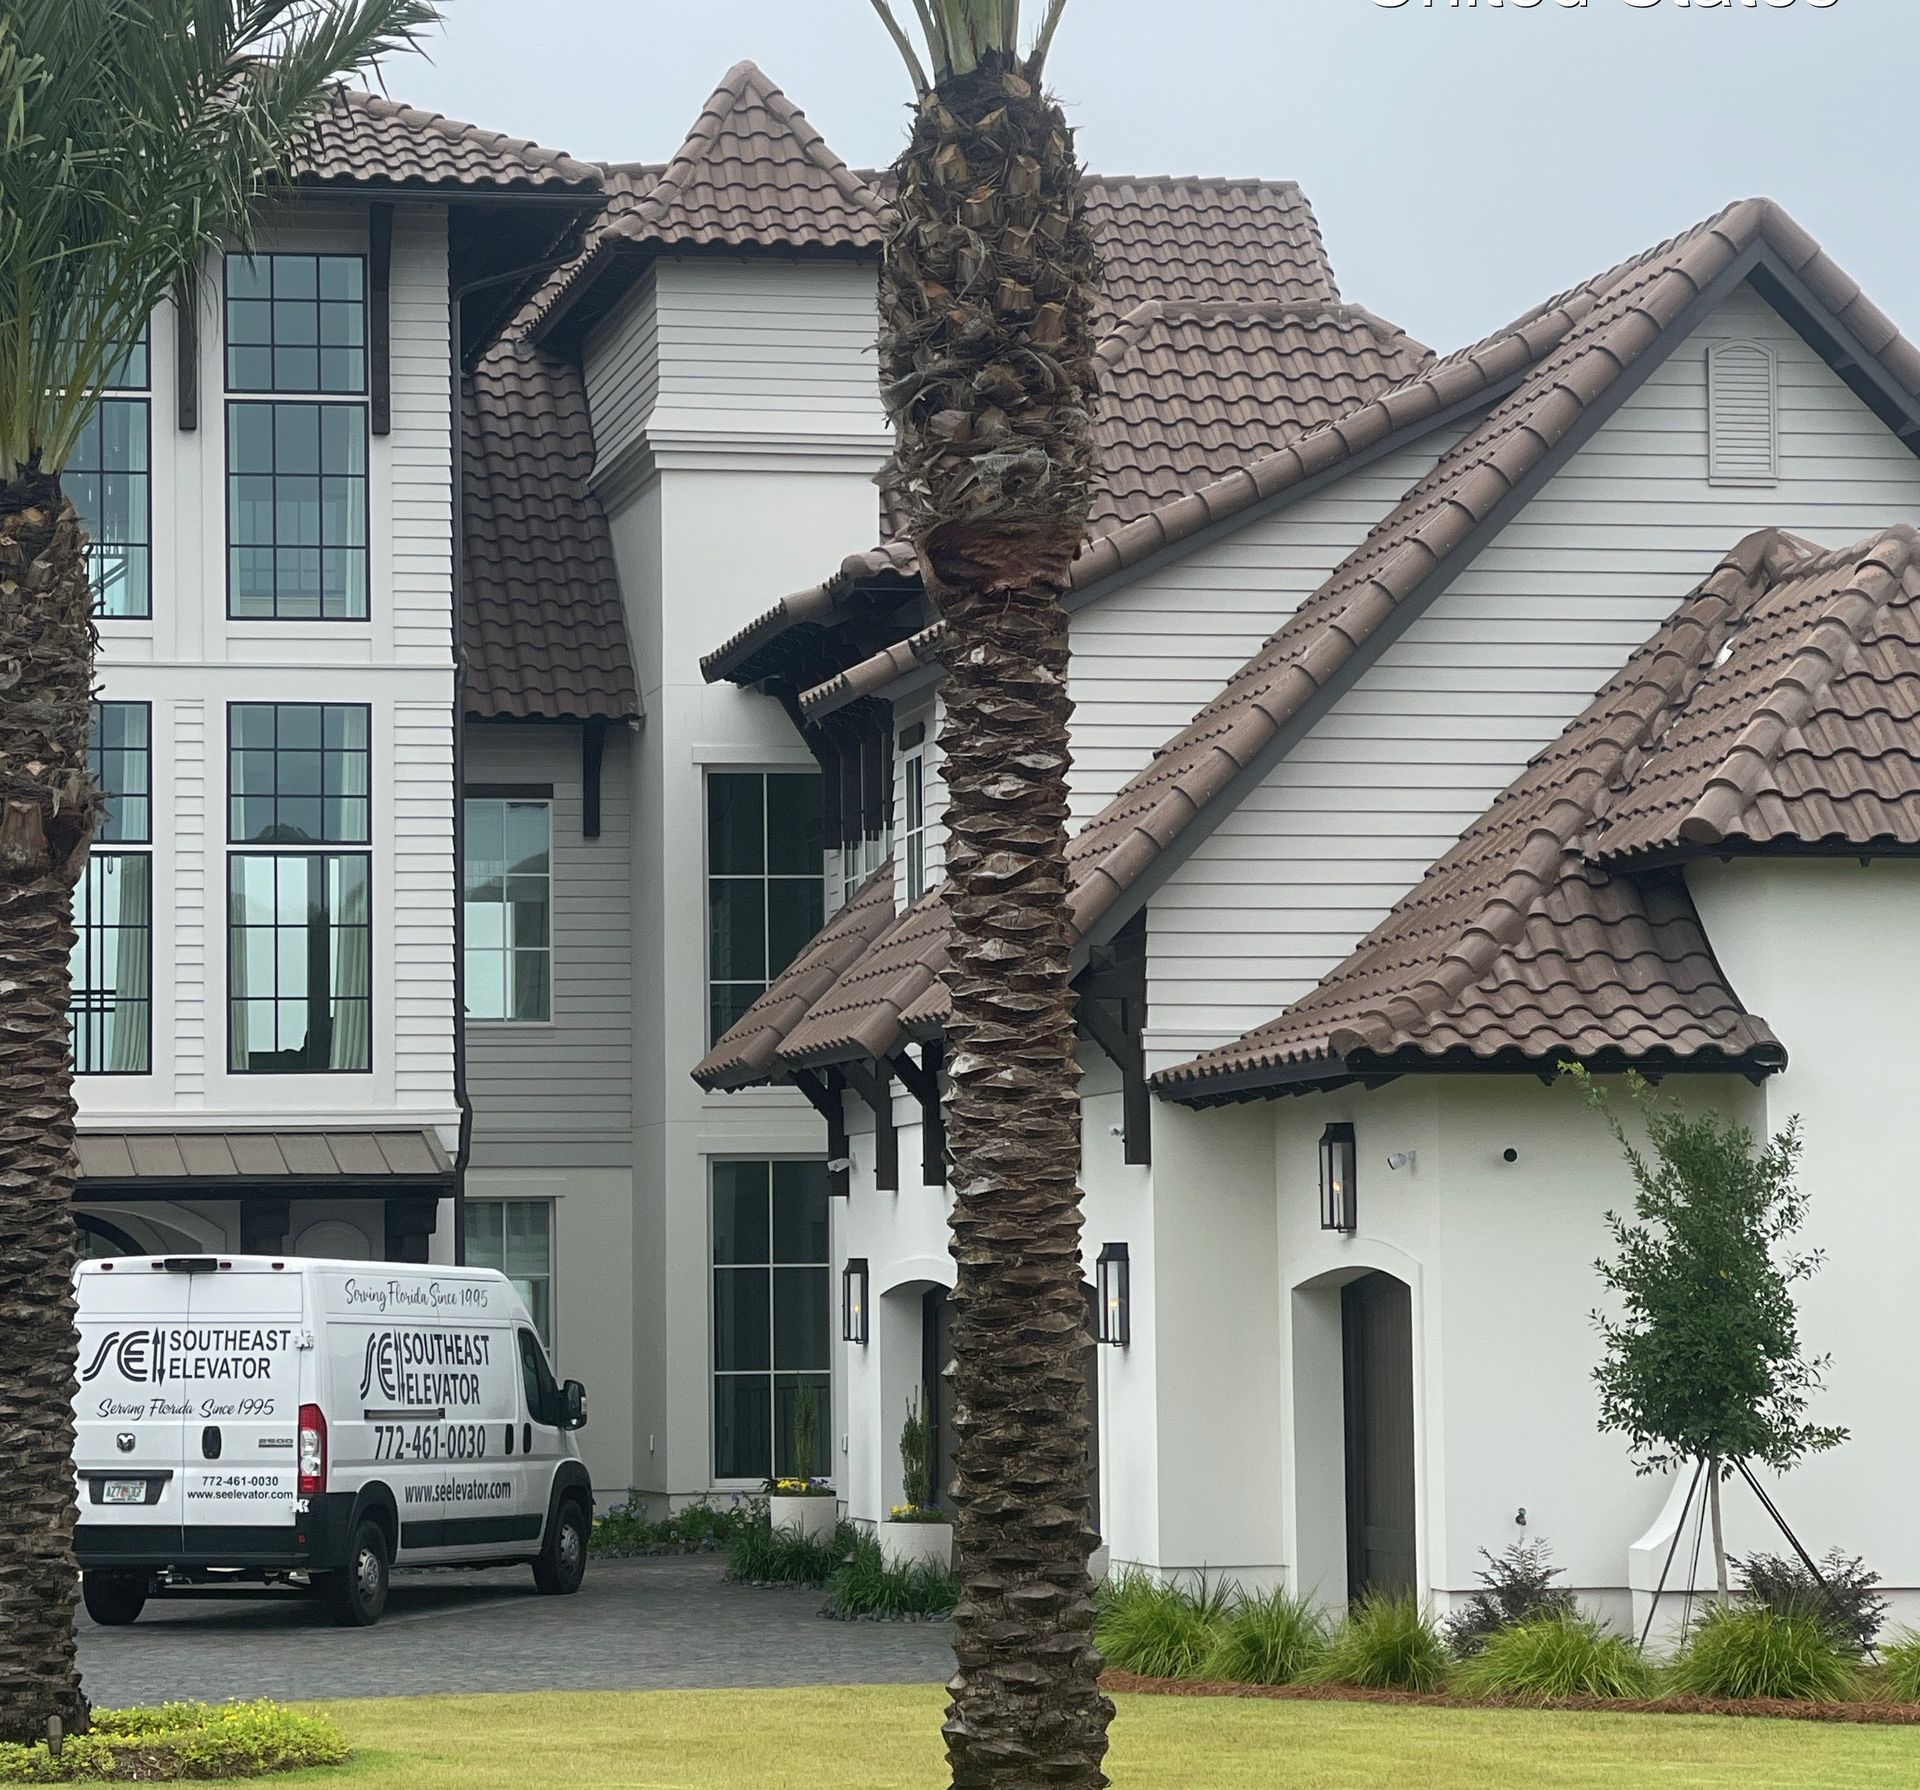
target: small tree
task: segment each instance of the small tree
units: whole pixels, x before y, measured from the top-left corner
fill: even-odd
[[[902,1470],[903,1502],[910,1511],[932,1509],[934,1500],[933,1437],[926,1402],[919,1388],[908,1399],[899,1445]]]
[[[1847,1431],[1807,1422],[1809,1396],[1821,1387],[1828,1358],[1808,1358],[1801,1349],[1792,1287],[1817,1271],[1822,1255],[1784,1248],[1804,1219],[1808,1200],[1793,1184],[1802,1144],[1797,1116],[1759,1149],[1750,1129],[1662,1098],[1637,1074],[1627,1075],[1628,1093],[1646,1128],[1651,1153],[1634,1145],[1604,1092],[1579,1066],[1568,1067],[1621,1146],[1636,1186],[1634,1218],[1606,1214],[1615,1256],[1595,1262],[1604,1284],[1620,1300],[1625,1315],[1592,1314],[1606,1349],[1594,1376],[1601,1392],[1601,1428],[1626,1433],[1638,1473],[1651,1473],[1696,1460],[1705,1464],[1719,1602],[1728,1602],[1728,1575],[1719,1488],[1740,1462],[1760,1462],[1778,1471],[1846,1439]]]

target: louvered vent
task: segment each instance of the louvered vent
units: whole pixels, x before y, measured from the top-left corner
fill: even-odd
[[[1732,342],[1713,345],[1708,351],[1709,481],[1716,484],[1757,486],[1776,484],[1778,476],[1776,365],[1772,350],[1758,343]]]

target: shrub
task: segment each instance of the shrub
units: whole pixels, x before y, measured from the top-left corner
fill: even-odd
[[[1533,1543],[1515,1542],[1498,1556],[1479,1549],[1487,1568],[1475,1574],[1484,1587],[1444,1620],[1441,1630],[1456,1658],[1470,1658],[1494,1635],[1511,1626],[1577,1616],[1577,1606],[1570,1590],[1551,1584],[1562,1570],[1550,1565],[1551,1549],[1544,1539]]]
[[[928,1562],[897,1568],[885,1564],[877,1541],[864,1534],[854,1541],[849,1557],[835,1569],[828,1582],[828,1599],[823,1614],[843,1618],[867,1617],[893,1620],[943,1616],[951,1612],[957,1600],[957,1581],[947,1572]]]
[[[755,1516],[755,1508],[743,1502],[722,1508],[704,1504],[690,1505],[662,1520],[648,1519],[642,1499],[638,1495],[595,1521],[589,1544],[591,1553],[602,1558],[624,1558],[721,1551]]]
[[[731,1581],[752,1584],[794,1584],[821,1588],[851,1553],[856,1534],[847,1522],[838,1524],[830,1541],[816,1543],[784,1530],[775,1532],[765,1514],[756,1513],[753,1519],[742,1524],[729,1539],[726,1577]]]
[[[1246,1600],[1224,1617],[1201,1671],[1208,1678],[1263,1685],[1287,1684],[1300,1679],[1318,1662],[1327,1644],[1327,1619],[1318,1607],[1278,1589],[1264,1596]]]
[[[1906,1629],[1882,1652],[1885,1694],[1891,1699],[1904,1702],[1920,1702],[1920,1630]]]
[[[1235,1594],[1230,1586],[1199,1579],[1191,1589],[1132,1571],[1103,1587],[1097,1605],[1095,1642],[1110,1666],[1151,1677],[1188,1678],[1203,1674],[1224,1629]]]
[[[1654,1674],[1633,1642],[1589,1618],[1576,1615],[1548,1617],[1506,1626],[1490,1637],[1456,1674],[1456,1687],[1469,1694],[1541,1702],[1577,1696],[1644,1698],[1652,1693]]]
[[[349,1753],[343,1737],[331,1721],[261,1701],[215,1705],[176,1702],[159,1706],[94,1711],[91,1731],[67,1738],[56,1760],[45,1744],[0,1743],[0,1783],[48,1783],[138,1779],[142,1780],[240,1778],[344,1762]]]
[[[1733,1605],[1723,1610],[1715,1607],[1697,1624],[1673,1666],[1667,1685],[1674,1694],[1716,1698],[1770,1698],[1828,1702],[1846,1700],[1859,1690],[1858,1670],[1820,1618],[1807,1613],[1783,1615],[1761,1605]]]
[[[1818,1578],[1802,1562],[1765,1554],[1732,1561],[1745,1599],[1781,1615],[1812,1615],[1823,1623],[1847,1652],[1857,1657],[1871,1650],[1889,1604],[1871,1589],[1880,1583],[1880,1575],[1867,1570],[1859,1557],[1848,1558],[1835,1548],[1822,1558]]]
[[[1368,1596],[1355,1603],[1332,1636],[1310,1678],[1318,1682],[1425,1692],[1442,1686],[1449,1666],[1448,1650],[1413,1595],[1397,1597]]]

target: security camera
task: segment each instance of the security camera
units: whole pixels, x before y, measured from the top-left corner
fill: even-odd
[[[1501,1160],[1509,1165],[1518,1161],[1518,1152],[1516,1148],[1508,1145],[1501,1153]]]
[[[834,1158],[828,1160],[825,1166],[830,1173],[843,1173],[850,1172],[854,1165],[850,1157],[843,1156]]]
[[[1415,1170],[1417,1162],[1417,1152],[1410,1150],[1391,1152],[1386,1158],[1386,1166],[1390,1171]]]

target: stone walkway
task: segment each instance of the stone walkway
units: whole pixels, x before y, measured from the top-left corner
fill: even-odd
[[[314,1600],[267,1592],[217,1600],[154,1599],[133,1626],[106,1630],[79,1616],[81,1662],[88,1695],[105,1706],[120,1706],[172,1698],[324,1698],[564,1688],[591,1689],[943,1682],[952,1668],[946,1624],[833,1623],[817,1616],[823,1593],[798,1589],[754,1589],[727,1585],[718,1556],[591,1562],[583,1589],[573,1597],[540,1597],[525,1567],[474,1572],[396,1572],[387,1612],[373,1629],[338,1629]]]

